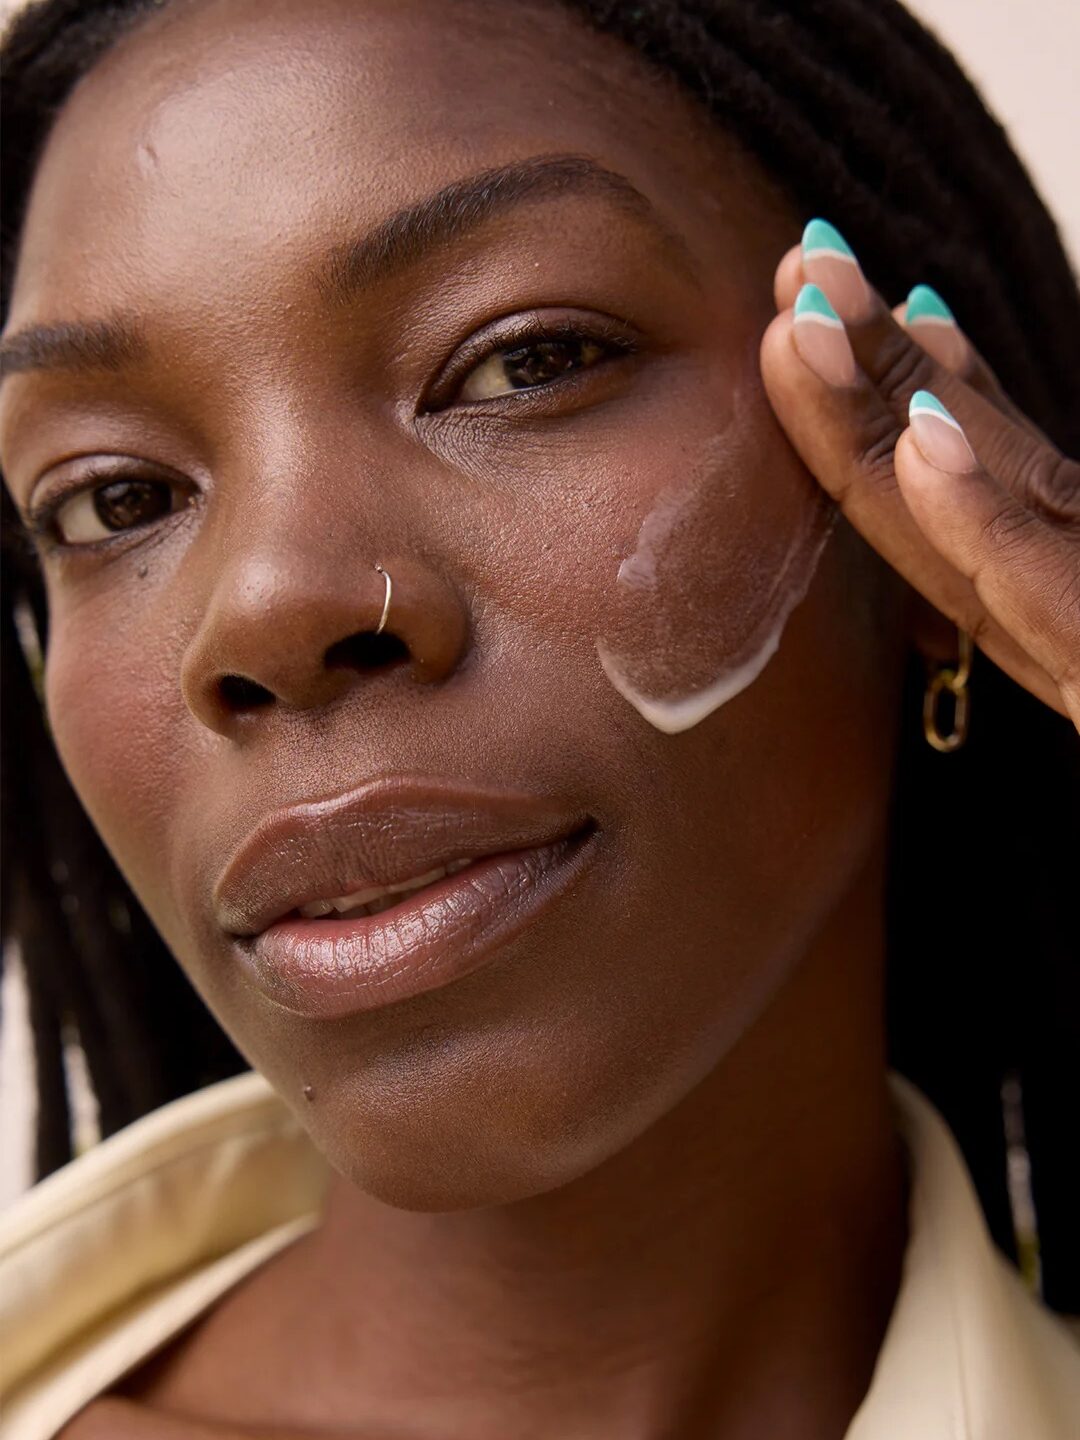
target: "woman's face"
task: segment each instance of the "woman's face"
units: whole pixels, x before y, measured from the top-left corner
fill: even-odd
[[[95,331],[80,358],[6,379],[1,414],[4,476],[23,514],[64,493],[61,546],[46,544],[48,714],[63,762],[96,827],[155,924],[237,1045],[295,1106],[332,1162],[364,1188],[399,1205],[436,1208],[512,1199],[563,1184],[626,1145],[703,1081],[766,1006],[881,845],[902,640],[899,596],[844,525],[834,528],[816,564],[799,537],[818,532],[819,493],[774,423],[758,376],[758,340],[773,312],[772,271],[804,219],[789,212],[686,99],[645,73],[633,55],[554,6],[345,0],[194,3],[152,18],[97,65],[67,104],[37,172],[8,326],[119,322],[131,333],[110,351]],[[218,880],[244,840],[273,811],[397,775],[523,791],[593,824],[572,877],[478,969],[442,987],[343,1015],[301,1014],[252,983],[216,904]],[[753,682],[677,734],[666,733],[613,685],[603,652],[664,708],[758,651],[812,576],[776,653]],[[459,204],[453,232],[361,248],[358,241],[394,213],[480,171],[513,166],[494,206]],[[379,654],[336,644],[377,624],[385,592],[379,562],[395,580],[387,628],[401,646]],[[555,342],[512,359],[527,319]],[[103,513],[88,493],[134,476],[155,484],[121,487]],[[587,340],[557,334],[569,319]]]

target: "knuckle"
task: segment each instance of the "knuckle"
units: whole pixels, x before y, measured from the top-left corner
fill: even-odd
[[[1051,622],[1055,630],[1065,640],[1064,651],[1074,664],[1080,664],[1080,565],[1066,571],[1064,582],[1057,591],[1056,598],[1050,606]]]
[[[871,377],[886,400],[894,408],[905,407],[912,393],[921,388],[933,389],[939,382],[940,370],[930,355],[899,327],[893,326],[876,344],[872,355],[858,357],[860,362]]]
[[[1043,524],[1039,516],[1014,500],[1010,500],[999,507],[983,524],[983,538],[986,547],[991,554],[1014,549],[1026,543]]]
[[[895,471],[895,448],[900,433],[891,412],[883,411],[870,418],[860,429],[855,457],[857,472],[876,489],[884,491],[898,489]]]
[[[1048,447],[1038,446],[1020,463],[1016,486],[1028,503],[1037,509],[1044,518],[1072,527],[1080,527],[1080,465]]]

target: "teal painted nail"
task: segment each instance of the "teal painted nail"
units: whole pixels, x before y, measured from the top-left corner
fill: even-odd
[[[837,229],[824,219],[814,218],[805,227],[802,239],[803,258],[813,253],[832,252],[857,263],[854,252]]]
[[[929,391],[919,390],[910,398],[909,413],[912,434],[916,445],[930,465],[944,472],[961,475],[978,469],[978,461],[962,427],[936,396]]]
[[[794,314],[796,319],[806,315],[811,315],[833,323],[842,328],[843,323],[821,288],[815,284],[807,283],[802,286],[795,303]]]
[[[929,414],[939,417],[957,429],[962,430],[957,420],[934,394],[925,390],[919,390],[913,394],[909,403],[909,419],[918,414]]]
[[[955,316],[937,291],[925,284],[919,284],[912,289],[908,297],[905,315],[906,323],[910,324],[919,321],[934,321],[955,324]]]

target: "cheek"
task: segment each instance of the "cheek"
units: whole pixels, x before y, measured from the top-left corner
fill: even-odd
[[[164,881],[159,857],[169,853],[168,838],[182,793],[182,764],[177,738],[182,732],[179,691],[168,678],[176,669],[161,651],[160,626],[151,626],[148,606],[120,615],[105,595],[74,606],[50,606],[50,636],[44,674],[46,706],[54,741],[65,770],[81,802],[128,883],[151,914],[160,906]]]
[[[760,382],[756,330],[721,359],[665,364],[628,406],[602,407],[564,431],[547,431],[534,449],[517,442],[486,452],[474,478],[494,496],[477,524],[486,596],[517,623],[507,634],[529,648],[526,661],[533,672],[550,662],[576,666],[575,704],[586,694],[605,711],[615,691],[654,727],[667,734],[689,730],[752,684],[777,652],[788,620],[807,594],[839,512],[786,443]],[[568,673],[563,668],[546,687],[553,698],[566,689]]]
[[[633,547],[613,577],[596,644],[600,663],[613,686],[646,720],[666,734],[689,730],[753,682],[776,652],[788,617],[806,595],[837,514],[834,505],[787,448],[768,433],[760,382],[743,377],[728,396],[722,424],[693,444],[678,474],[660,489],[638,527]]]

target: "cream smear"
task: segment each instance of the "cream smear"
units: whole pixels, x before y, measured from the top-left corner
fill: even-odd
[[[619,566],[613,604],[597,649],[602,669],[613,686],[652,726],[669,735],[690,729],[746,688],[761,674],[778,649],[788,619],[807,593],[839,510],[794,459],[757,487],[749,479],[761,470],[747,451],[750,442],[735,423],[707,443],[685,482],[664,490],[640,526],[635,549]]]

